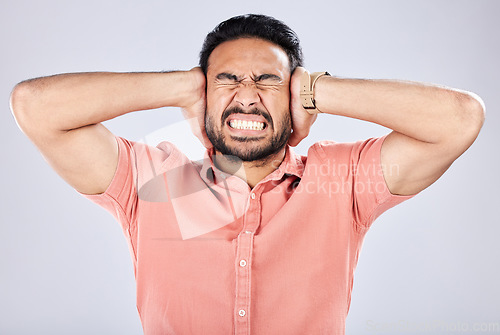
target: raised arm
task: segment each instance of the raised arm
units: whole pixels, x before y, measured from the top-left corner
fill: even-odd
[[[11,95],[11,108],[20,128],[33,142],[56,172],[78,191],[88,194],[95,194],[104,192],[112,180],[117,165],[118,155],[117,144],[113,136],[100,122],[111,119],[130,112],[157,108],[167,106],[176,106],[191,110],[204,108],[205,94],[205,83],[203,73],[196,68],[190,71],[184,71],[164,73],[87,73],[65,74],[28,80],[17,84]]]
[[[390,191],[394,194],[407,195],[414,194],[424,189],[440,177],[448,168],[475,140],[484,122],[484,106],[481,99],[472,93],[429,84],[402,81],[346,79],[323,76],[316,82],[315,93],[316,105],[320,112],[350,117],[379,124],[394,130],[386,139],[382,147],[381,161],[385,179]],[[298,77],[304,69],[300,68],[294,75]],[[304,114],[307,121],[315,118]]]

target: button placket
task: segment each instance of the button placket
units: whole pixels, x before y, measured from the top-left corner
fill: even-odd
[[[259,226],[261,217],[260,194],[254,190],[248,195],[247,209],[243,218],[243,229],[237,239],[237,247],[235,263],[236,277],[236,295],[234,316],[235,334],[250,334],[251,302],[251,293],[252,289],[251,274],[253,246],[255,233]]]
[[[253,240],[254,234],[248,234],[243,230],[238,236],[238,248],[236,257],[236,283],[235,320],[235,334],[244,334],[246,335],[250,333],[250,322],[251,290],[251,264],[253,245]]]

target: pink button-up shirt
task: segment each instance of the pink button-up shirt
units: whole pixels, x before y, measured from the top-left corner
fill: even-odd
[[[354,272],[364,236],[373,221],[384,211],[408,198],[391,194],[385,183],[380,164],[380,150],[384,137],[355,143],[318,142],[309,149],[307,157],[296,155],[287,147],[285,159],[278,168],[251,189],[243,179],[220,171],[214,166],[209,151],[202,162],[192,162],[172,144],[164,142],[154,148],[117,137],[119,148],[119,161],[115,176],[105,194],[85,196],[112,213],[121,224],[130,248],[137,285],[137,305],[145,334],[345,334],[345,318],[349,309]]]

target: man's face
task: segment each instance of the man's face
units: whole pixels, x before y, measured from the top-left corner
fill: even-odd
[[[254,161],[263,160],[281,151],[287,143],[291,130],[291,120],[289,106],[290,95],[289,86],[290,77],[289,62],[287,55],[279,46],[264,40],[252,38],[243,38],[225,42],[216,47],[209,57],[207,73],[207,94],[206,129],[208,137],[217,151],[225,155],[237,156],[244,161]]]

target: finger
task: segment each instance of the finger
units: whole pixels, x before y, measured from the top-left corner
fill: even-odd
[[[195,135],[200,141],[205,148],[209,149],[213,146],[206,133],[206,131],[204,127],[203,128],[199,126],[196,129]]]
[[[296,131],[293,131],[289,139],[288,144],[293,147],[297,146],[306,136],[304,136],[300,134]]]
[[[199,138],[205,148],[209,149],[213,146],[207,135],[205,131],[204,130],[201,134],[201,137]]]

